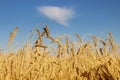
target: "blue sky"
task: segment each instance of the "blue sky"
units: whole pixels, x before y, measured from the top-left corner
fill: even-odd
[[[117,42],[118,41],[120,40],[120,0],[0,0],[0,47],[2,46],[6,46],[8,41],[10,32],[17,26],[19,27],[21,31],[17,32],[19,37],[21,32],[23,36],[24,39],[33,28],[35,26],[39,24],[48,24],[50,30],[52,35],[54,36],[60,34],[73,34],[78,33],[82,36],[84,36],[86,34],[93,34],[97,36],[102,36],[102,37],[107,35],[107,32],[112,32]],[[40,28],[42,30],[43,27],[39,26],[39,30]]]

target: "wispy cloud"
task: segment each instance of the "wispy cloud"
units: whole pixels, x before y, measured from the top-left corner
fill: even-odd
[[[43,14],[45,16],[52,20],[57,22],[65,26],[69,25],[68,24],[68,21],[73,17],[74,13],[74,11],[72,9],[68,8],[61,7],[53,6],[41,6],[43,7],[39,6],[41,7],[37,7],[38,12]]]

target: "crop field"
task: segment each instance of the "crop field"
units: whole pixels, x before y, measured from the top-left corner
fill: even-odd
[[[49,31],[48,26],[47,26],[42,30],[40,32],[40,30],[36,28],[32,31],[37,33],[37,39],[35,40],[32,39],[35,35],[31,33],[27,43],[25,43],[23,47],[15,51],[2,52],[1,50],[0,55],[0,80],[120,80],[120,45],[116,44],[113,37],[112,33],[108,32],[108,37],[107,35],[104,39],[93,36],[91,36],[91,40],[87,41],[84,41],[79,34],[75,34],[74,37],[76,37],[74,41],[71,40],[69,36],[66,35],[62,37],[58,36],[55,38],[52,37]],[[11,32],[8,44],[8,47],[11,48],[13,40],[15,39],[17,35],[16,36],[18,29],[20,28],[16,27],[13,32]],[[44,42],[44,38],[45,38],[49,41],[51,41],[50,45],[45,44]]]

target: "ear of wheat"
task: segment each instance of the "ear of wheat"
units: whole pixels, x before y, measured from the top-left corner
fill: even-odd
[[[38,34],[39,38],[41,38],[41,35],[39,29],[36,29],[36,31]]]
[[[95,48],[97,46],[97,42],[98,42],[96,37],[94,36],[92,36]]]
[[[43,28],[46,33],[47,37],[50,37],[50,33],[47,25],[46,24],[46,28]]]
[[[111,32],[108,33],[110,37],[110,39],[108,39],[113,50],[114,52],[116,48],[116,46],[114,43],[114,39],[113,36]]]
[[[48,48],[47,46],[42,45],[38,44],[38,45],[33,46],[36,47]]]
[[[76,35],[79,40],[79,42],[82,42],[82,40],[79,34],[76,34]]]
[[[105,40],[100,39],[100,41],[104,46],[108,45],[103,41]]]
[[[38,38],[35,43],[35,44],[39,44],[39,40],[41,45],[42,43],[42,37],[44,36],[41,36],[39,29],[36,29],[36,33],[37,32],[39,37]]]
[[[16,27],[13,32],[10,33],[10,35],[8,45],[10,46],[13,40],[16,36],[18,29],[18,27]]]

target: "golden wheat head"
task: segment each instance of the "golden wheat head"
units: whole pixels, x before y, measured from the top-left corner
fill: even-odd
[[[16,27],[13,32],[10,33],[10,35],[8,45],[10,45],[15,37],[16,37],[17,32],[19,28],[17,27]]]

